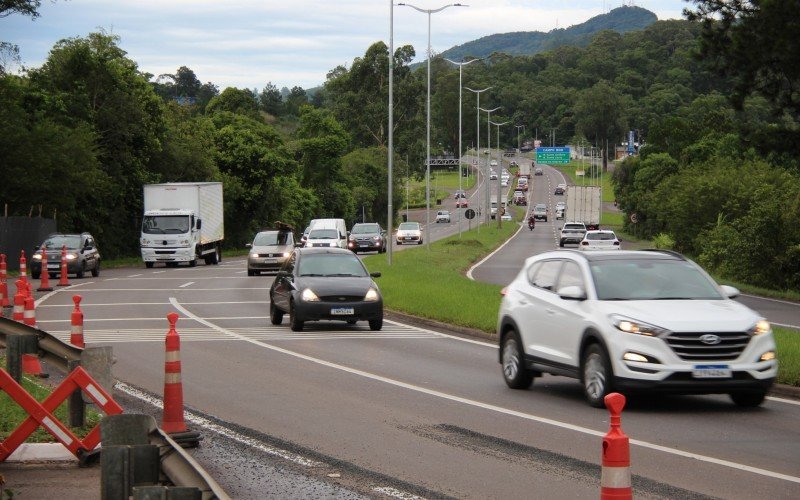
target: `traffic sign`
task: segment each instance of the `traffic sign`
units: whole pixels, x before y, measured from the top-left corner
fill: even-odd
[[[476,214],[474,210],[472,209],[467,209],[464,214],[465,218],[466,218],[469,220],[473,219],[474,218]]]
[[[570,161],[570,147],[538,147],[536,150],[536,161],[540,163],[551,164],[568,164]]]

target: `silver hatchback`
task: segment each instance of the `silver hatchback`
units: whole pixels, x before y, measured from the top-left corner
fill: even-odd
[[[294,236],[291,230],[287,229],[277,229],[273,230],[267,230],[257,233],[252,244],[246,244],[250,249],[247,262],[247,268],[248,276],[253,276],[258,275],[262,272],[270,271],[277,272],[283,264],[289,257],[295,246]]]

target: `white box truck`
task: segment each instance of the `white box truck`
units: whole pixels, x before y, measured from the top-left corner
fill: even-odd
[[[221,245],[224,238],[223,199],[222,182],[186,182],[144,185],[144,213],[140,240],[141,254],[147,268],[152,268],[157,261],[172,267],[184,262],[193,267],[201,257],[207,264],[218,264],[221,260]]]
[[[598,186],[568,186],[565,217],[565,222],[583,223],[587,230],[599,229],[600,225],[601,209],[601,188]]]

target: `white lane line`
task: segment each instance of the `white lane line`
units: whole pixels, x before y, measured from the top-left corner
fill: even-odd
[[[769,322],[773,325],[787,328],[800,330],[800,326],[796,325],[784,324],[783,323]]]
[[[528,420],[602,438],[607,433],[588,428],[497,406],[429,389],[349,367],[292,351],[252,339],[228,330],[196,316],[182,306],[175,298],[171,297],[170,302],[183,314],[220,332],[264,348],[358,376],[413,391],[462,404]],[[713,457],[702,455],[639,440],[630,439],[630,444],[678,456],[697,460],[717,465],[785,481],[800,483],[800,477],[793,476]]]
[[[166,280],[183,280],[187,278],[185,276],[177,276],[163,277],[148,277],[146,276],[137,278],[133,277],[112,278],[105,281],[143,281]],[[211,276],[206,275],[202,276],[193,276],[192,278],[199,281],[204,280],[236,279],[247,279],[246,277],[223,275]]]
[[[135,274],[133,275],[129,275],[128,278],[133,278],[138,277],[143,275],[141,274]]]
[[[422,332],[459,341],[498,349],[498,345],[488,342],[475,340],[447,334],[419,327],[408,325],[390,320],[384,319],[384,323],[388,323],[396,326],[410,328]]]
[[[84,323],[97,322],[124,322],[141,320],[142,321],[166,321],[166,316],[162,317],[142,318],[100,318],[98,319],[94,318],[84,319]],[[258,320],[265,320],[269,318],[268,316],[235,316],[231,317],[220,317],[206,318],[212,320],[234,320],[245,319],[249,320],[253,319]],[[37,321],[37,323],[69,323],[71,319],[60,319],[56,320],[45,320]],[[194,320],[191,317],[183,318],[183,319]]]
[[[194,280],[193,282],[189,282],[179,286],[179,288],[184,288],[189,286],[195,283]]]
[[[93,283],[91,282],[84,282],[64,287],[66,288],[57,288],[41,297],[33,302],[36,308],[40,307],[41,302],[42,303],[51,297],[61,292],[70,291],[76,289],[76,288],[86,284]],[[69,306],[74,308],[74,303]]]
[[[133,302],[117,303],[89,303],[81,302],[81,308],[89,307],[116,306],[116,307],[123,306],[134,306],[164,305],[168,306],[172,305],[167,301],[162,302],[147,302],[137,303]],[[265,304],[265,301],[261,300],[262,301],[239,301],[217,302],[185,302],[184,305],[220,305],[243,304]],[[74,308],[74,304],[48,304],[46,305],[42,305],[36,308]]]
[[[243,274],[247,271],[238,271],[234,274]]]
[[[324,465],[320,462],[315,461],[279,448],[266,445],[261,442],[249,437],[240,434],[227,428],[212,422],[188,410],[184,410],[185,418],[195,425],[211,431],[271,455],[276,456],[300,465],[308,467],[315,467]],[[121,382],[116,382],[115,388],[135,398],[145,402],[157,408],[163,408],[162,400],[151,396]]]
[[[151,289],[141,288],[132,288],[124,289],[120,288],[112,289],[81,289],[80,292],[100,292],[104,293],[113,292],[126,292],[137,291],[154,292],[177,291],[196,291],[200,292],[211,291],[233,291],[254,290],[265,291],[269,290],[269,287],[240,287],[234,288],[226,287],[224,288],[212,288],[192,289],[182,290],[184,289],[166,288]]]
[[[523,228],[523,225],[519,225],[518,230],[510,237],[499,247],[492,252],[470,268],[467,272],[466,275],[469,279],[475,281],[474,277],[472,276],[472,272],[478,267],[491,258],[513,240]]]
[[[800,401],[795,400],[791,400],[783,398],[769,396],[768,395],[766,399],[776,402],[800,406]]]
[[[800,303],[784,300],[772,298],[753,295],[741,293],[740,296],[742,296],[756,299],[774,302],[790,305],[796,306],[800,307]]]
[[[160,270],[162,271],[155,271],[151,274],[158,274],[167,272],[164,270]]]

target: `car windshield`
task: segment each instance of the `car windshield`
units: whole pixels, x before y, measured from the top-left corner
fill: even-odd
[[[283,231],[270,231],[268,232],[261,232],[257,234],[253,242],[253,246],[274,246],[278,245],[282,246],[290,244],[290,233]]]
[[[353,255],[343,254],[326,254],[309,254],[303,255],[299,262],[298,275],[302,276],[356,277],[365,277],[369,275],[359,259]]]
[[[351,234],[367,234],[378,233],[380,232],[380,228],[378,224],[357,224],[359,225],[354,225],[351,231]]]
[[[307,239],[338,239],[338,231],[334,229],[315,229],[310,232]]]
[[[186,215],[178,216],[145,216],[143,222],[143,233],[150,234],[178,234],[187,233],[190,228],[190,216]]]
[[[599,300],[719,300],[723,299],[712,281],[689,262],[681,260],[647,259],[632,259],[590,261],[590,267]]]
[[[44,241],[43,245],[47,250],[60,249],[64,246],[69,249],[78,249],[80,246],[81,237],[78,235],[62,235],[51,237]]]
[[[404,230],[408,231],[409,230],[419,230],[419,228],[418,224],[414,223],[403,223],[399,225],[399,230]]]

